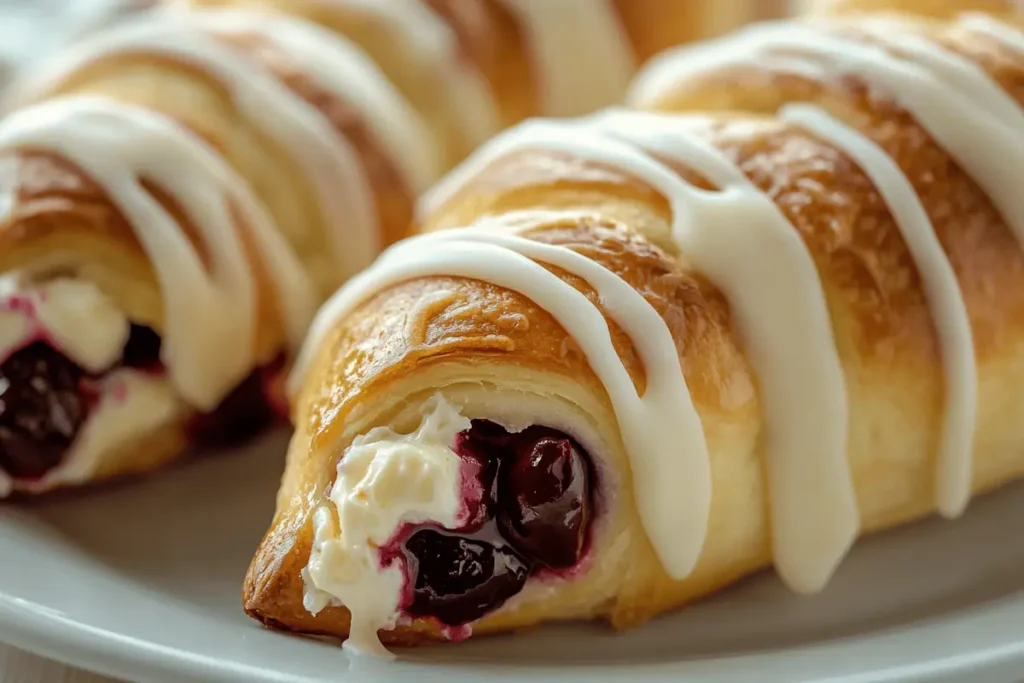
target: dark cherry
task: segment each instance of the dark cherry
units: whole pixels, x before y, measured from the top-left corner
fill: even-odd
[[[552,569],[567,569],[576,564],[583,555],[590,509],[588,464],[581,448],[564,434],[541,428],[532,428],[516,436],[512,461],[503,463],[498,481],[499,526],[505,538],[521,553]]]
[[[63,355],[44,343],[37,342],[11,355],[0,367],[0,466],[11,478],[36,480],[58,465],[86,419],[89,407],[88,393],[82,391],[84,371]]]
[[[461,432],[457,437],[457,448],[463,447],[476,452],[477,457],[492,459],[500,455],[494,449],[506,449],[510,440],[515,436],[510,434],[501,426],[488,420],[473,420],[469,430]]]
[[[457,434],[454,450],[469,466],[466,472],[473,476],[482,492],[479,502],[473,498],[470,491],[463,492],[471,512],[466,526],[478,526],[493,518],[496,513],[496,491],[495,486],[499,464],[506,454],[506,445],[508,435],[503,428],[491,422],[477,420],[472,422],[472,428]]]
[[[269,366],[258,368],[229,393],[213,411],[199,416],[192,421],[189,428],[190,441],[194,444],[207,447],[226,447],[244,444],[270,427],[280,423],[283,416],[273,400],[269,398],[270,385],[280,366],[276,362]]]
[[[476,620],[497,608],[523,588],[529,573],[529,566],[510,546],[496,545],[480,539],[446,534],[433,529],[421,529],[411,536],[405,544],[409,575],[414,578],[412,603],[406,607],[406,612],[415,617],[431,617],[448,626],[460,626]]]
[[[453,531],[424,526],[403,531],[380,555],[385,563],[404,557],[409,592],[404,610],[409,616],[434,618],[446,626],[459,627],[482,618],[519,592],[535,569],[565,570],[576,565],[584,554],[591,509],[591,467],[585,451],[564,433],[538,426],[513,435],[492,421],[474,420],[471,428],[457,435],[453,449],[464,460],[464,499],[470,510],[469,521],[463,528]]]
[[[129,337],[123,351],[122,364],[127,367],[139,369],[158,369],[162,364],[160,357],[161,345],[161,338],[152,328],[132,323]]]

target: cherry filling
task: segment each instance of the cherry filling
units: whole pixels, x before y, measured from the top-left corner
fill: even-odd
[[[390,547],[383,548],[382,560],[404,557],[407,577],[403,609],[409,616],[432,618],[452,628],[478,620],[521,591],[530,575],[572,572],[585,558],[593,512],[593,467],[581,445],[562,432],[536,425],[513,435],[494,423],[478,420],[457,437],[454,451],[467,463],[465,492],[470,521],[464,528],[453,531],[422,525],[402,531]]]
[[[43,342],[36,342],[16,352],[0,365],[0,466],[10,477],[18,479],[38,479],[57,466],[87,418],[93,396],[87,385],[87,377],[81,368]]]
[[[129,338],[124,348],[121,364],[126,367],[157,372],[162,371],[163,367],[160,357],[161,337],[151,328],[132,323]]]
[[[38,480],[60,465],[99,399],[98,383],[102,376],[90,374],[45,341],[36,341],[12,354],[0,364],[0,469],[13,479],[27,481]],[[270,392],[283,364],[283,359],[258,369],[236,387],[213,412],[196,417],[189,426],[190,441],[204,445],[240,444],[282,419],[281,402]],[[164,371],[160,358],[161,338],[152,328],[133,324],[120,361],[114,369],[125,367],[158,374]]]
[[[515,456],[509,465],[503,468],[499,482],[499,503],[502,509],[498,522],[503,534],[519,550],[551,569],[569,569],[578,562],[583,552],[590,509],[588,498],[588,465],[581,452],[569,439],[544,432],[533,440],[514,444]]]
[[[421,529],[406,541],[407,565],[410,576],[416,576],[412,601],[405,610],[411,615],[432,617],[449,626],[456,626],[470,622],[499,607],[507,600],[523,589],[530,571],[529,563],[511,547],[486,540],[444,533],[438,530]]]
[[[205,447],[224,447],[241,445],[264,432],[267,428],[284,422],[286,415],[284,400],[277,395],[280,390],[278,379],[283,371],[284,359],[283,355],[270,364],[259,367],[230,392],[212,412],[200,415],[193,419],[188,428],[189,439],[193,444]]]

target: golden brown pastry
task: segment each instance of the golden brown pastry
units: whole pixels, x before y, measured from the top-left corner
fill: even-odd
[[[243,593],[246,612],[275,629],[348,637],[360,650],[509,631],[553,620],[601,618],[622,629],[703,596],[771,563],[797,593],[818,592],[859,535],[937,512],[958,517],[973,496],[1024,474],[1022,329],[1024,318],[1024,204],[1014,171],[1024,166],[1024,36],[1012,20],[974,14],[941,21],[873,15],[766,25],[656,60],[634,88],[634,104],[667,112],[612,110],[578,120],[533,120],[496,137],[432,190],[423,201],[424,234],[396,245],[322,307],[291,380],[296,428],[273,521],[252,562]]]

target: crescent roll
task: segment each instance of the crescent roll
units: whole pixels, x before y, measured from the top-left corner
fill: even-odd
[[[962,514],[972,496],[1024,475],[1024,394],[1024,197],[1014,185],[1024,162],[1024,35],[1012,17],[975,14],[944,19],[846,14],[840,17],[763,25],[656,59],[632,90],[635,110],[611,110],[580,119],[532,120],[494,138],[436,186],[423,201],[423,233],[394,246],[322,307],[290,380],[296,429],[271,526],[254,556],[243,591],[245,611],[271,628],[341,637],[363,651],[514,630],[554,620],[598,618],[624,629],[704,596],[770,564],[794,591],[812,595],[825,585],[858,536],[937,512],[951,520]]]
[[[0,123],[0,370],[0,493],[35,493],[148,470],[181,454],[187,445],[237,441],[273,423],[285,412],[280,380],[321,301],[409,228],[415,196],[441,172],[442,155],[421,116],[359,46],[308,21],[253,13],[193,11],[170,8],[146,14],[78,42],[22,78],[5,97],[10,116]]]

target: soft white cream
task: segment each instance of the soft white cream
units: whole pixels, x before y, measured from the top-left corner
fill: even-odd
[[[11,353],[38,339],[44,339],[86,370],[98,374],[110,369],[121,357],[130,332],[129,320],[93,283],[64,277],[35,282],[29,273],[10,273],[0,279],[0,308],[0,334],[0,362]],[[128,368],[119,368],[102,377],[95,387],[99,397],[77,437],[60,464],[41,479],[33,481],[15,481],[0,470],[0,499],[15,490],[44,491],[59,485],[85,483],[94,475],[105,457],[179,418],[187,408],[167,376]]]
[[[541,113],[550,116],[569,116],[582,114],[618,102],[637,66],[632,45],[612,0],[502,0],[519,20],[525,35],[526,47],[541,90]]]
[[[80,366],[93,373],[98,373],[112,366],[120,357],[130,331],[130,324],[124,314],[91,282],[68,278],[61,278],[35,283],[25,273],[11,273],[0,278],[0,361],[27,344],[38,339],[46,339]]]
[[[356,438],[340,458],[335,482],[329,494],[329,503],[315,511],[313,548],[303,575],[305,583],[304,607],[314,614],[331,604],[344,604],[353,616],[346,646],[389,657],[378,638],[376,631],[396,626],[404,581],[402,568],[394,564],[382,568],[379,550],[406,523],[434,522],[448,528],[458,527],[465,513],[461,491],[461,459],[451,450],[457,434],[470,428],[470,421],[439,394],[424,402],[418,427],[409,434],[398,434],[389,427],[378,427]]]
[[[130,332],[130,324],[122,311],[92,283],[71,279],[59,279],[54,281],[41,284],[36,291],[36,310],[38,321],[50,334],[54,342],[82,367],[93,372],[98,372],[111,366],[120,357]]]
[[[268,272],[290,340],[298,345],[315,310],[316,295],[311,281],[251,190],[210,148],[171,120],[152,112],[92,96],[59,98],[15,112],[0,125],[0,149],[15,150],[28,148],[50,151],[75,164],[100,185],[131,226],[154,269],[164,300],[165,320],[162,355],[172,381],[186,400],[201,409],[212,409],[229,390],[249,373],[254,363],[257,289],[239,230],[246,229]],[[208,270],[180,223],[144,189],[142,178],[150,180],[174,197],[193,223],[211,259]]]

